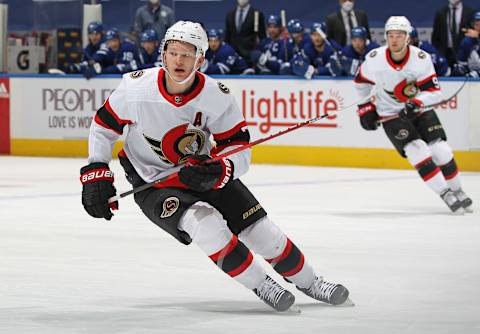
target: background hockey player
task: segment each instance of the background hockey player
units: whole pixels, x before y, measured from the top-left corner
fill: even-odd
[[[409,20],[403,16],[392,16],[386,21],[385,30],[387,45],[373,50],[368,55],[354,79],[358,93],[365,99],[369,96],[376,85],[375,102],[370,101],[358,106],[358,113],[362,127],[367,130],[376,130],[380,119],[384,120],[383,127],[387,136],[400,154],[414,166],[427,185],[443,199],[452,212],[463,213],[464,210],[471,211],[472,201],[462,190],[457,166],[450,146],[446,141],[446,135],[441,123],[433,109],[434,105],[442,101],[442,97],[438,80],[430,55],[424,51],[409,44],[409,35],[412,29]]]
[[[451,74],[451,70],[449,66],[448,67],[448,62],[446,58],[438,52],[436,48],[430,43],[426,41],[421,41],[418,36],[418,32],[416,28],[412,26],[412,30],[410,34],[410,44],[415,46],[430,54],[436,72],[438,76],[448,76]]]
[[[358,27],[352,28],[351,35],[351,44],[346,45],[342,50],[342,57],[341,62],[343,70],[343,75],[347,75],[351,76],[355,75],[360,65],[365,59],[366,54],[372,50],[380,46],[376,42],[372,42],[368,40],[368,33],[366,27]]]
[[[120,74],[135,70],[138,68],[139,60],[138,50],[134,43],[127,41],[121,41],[120,34],[116,28],[110,28],[105,34],[106,46],[102,46],[93,56],[94,64],[83,74],[88,78],[100,74]]]
[[[227,43],[223,41],[223,32],[218,29],[208,29],[208,38],[209,48],[206,53],[205,60],[200,71],[207,74],[254,74],[254,70],[248,67],[247,62]]]
[[[262,40],[260,42],[256,50],[251,52],[251,57],[252,63],[255,67],[258,74],[278,74],[281,65],[284,61],[288,61],[285,54],[280,53],[281,48],[286,42],[283,36],[283,29],[280,16],[272,14],[267,17],[267,26],[268,36]]]
[[[460,75],[465,75],[476,78],[480,77],[480,11],[475,13],[474,18],[474,29],[466,29],[465,36],[460,45],[457,57],[458,63],[455,74]]]
[[[139,55],[140,63],[138,67],[140,69],[144,69],[153,67],[157,66],[161,66],[161,58],[159,50],[159,39],[157,34],[155,30],[151,29],[148,29],[140,34],[140,39],[141,49]]]
[[[225,85],[197,71],[202,64],[208,45],[207,35],[200,24],[187,21],[179,21],[167,30],[161,50],[163,67],[137,71],[124,75],[120,84],[97,112],[90,130],[88,165],[81,167],[82,203],[86,211],[93,217],[111,220],[112,214],[108,201],[116,192],[113,183],[114,177],[109,168],[113,144],[126,131],[124,150],[118,155],[130,183],[135,187],[176,172],[178,176],[135,194],[135,201],[150,220],[184,244],[194,243],[227,274],[246,287],[253,290],[257,296],[277,311],[284,311],[294,304],[294,296],[268,276],[259,260],[252,251],[268,260],[276,271],[308,296],[332,304],[342,304],[347,300],[348,290],[341,285],[327,282],[317,275],[298,247],[271,221],[255,197],[239,179],[250,166],[251,150],[244,150],[227,158],[218,155],[250,142],[245,120],[233,96]],[[210,135],[215,139],[216,147],[209,141]],[[118,202],[111,205],[117,208]]]

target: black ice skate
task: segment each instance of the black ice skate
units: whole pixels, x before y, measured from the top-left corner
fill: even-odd
[[[265,280],[258,288],[253,290],[256,295],[267,304],[279,312],[284,312],[292,307],[293,312],[297,310],[293,308],[295,298],[293,294],[281,286],[270,277],[267,275]]]
[[[462,202],[460,201],[452,190],[448,189],[440,195],[442,199],[447,205],[453,213],[458,214],[463,214],[464,210],[462,206]]]
[[[473,211],[473,201],[464,193],[462,189],[458,189],[460,190],[454,191],[455,195],[461,203],[462,207],[464,208],[466,212],[472,213]]]
[[[301,288],[297,286],[297,290],[298,289],[307,295],[317,300],[333,305],[339,305],[346,304],[353,306],[353,303],[348,299],[349,293],[347,288],[340,284],[332,283],[326,281],[321,277],[319,278],[317,277],[309,288]]]

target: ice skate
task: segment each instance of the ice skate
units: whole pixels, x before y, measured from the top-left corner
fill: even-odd
[[[354,305],[348,297],[349,296],[349,292],[347,288],[340,284],[332,283],[326,281],[321,277],[317,277],[309,288],[301,288],[297,286],[297,290],[298,289],[310,297],[323,302],[333,305],[341,305],[352,306]]]
[[[464,193],[462,189],[460,189],[454,192],[455,195],[461,203],[461,205],[466,212],[471,213],[473,212],[473,201]]]
[[[279,312],[283,312],[290,309],[295,312],[299,313],[299,308],[294,305],[295,298],[293,294],[281,286],[270,277],[267,275],[264,281],[258,288],[253,290],[256,295],[267,304]]]
[[[454,214],[463,214],[464,212],[464,208],[462,207],[462,203],[452,190],[448,189],[440,195],[443,200]]]

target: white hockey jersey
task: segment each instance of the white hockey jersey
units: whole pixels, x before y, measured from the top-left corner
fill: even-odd
[[[185,94],[169,95],[165,87],[165,71],[159,67],[124,74],[120,84],[97,112],[90,130],[89,141],[89,162],[110,162],[114,143],[126,131],[124,152],[140,176],[148,183],[179,170],[189,155],[199,152],[201,154],[218,154],[248,143],[249,136],[245,120],[233,96],[225,85],[203,74],[197,72],[191,91]],[[234,177],[237,178],[248,170],[252,153],[248,149],[228,157],[234,163]],[[217,145],[213,146],[212,137]]]
[[[391,57],[387,46],[380,47],[369,52],[356,75],[354,79],[355,85],[360,96],[365,99],[371,94],[375,87],[375,102],[377,109],[377,113],[382,117],[386,117],[394,115],[401,111],[404,107],[405,102],[410,99],[414,99],[419,101],[425,106],[425,110],[431,109],[432,106],[440,102],[442,98],[438,79],[430,55],[424,51],[414,46],[409,45],[407,51],[406,55],[401,63],[395,63]]]

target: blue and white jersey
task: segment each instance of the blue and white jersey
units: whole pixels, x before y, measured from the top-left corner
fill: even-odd
[[[284,39],[280,38],[274,41],[271,37],[267,37],[261,41],[257,47],[257,50],[261,52],[262,54],[266,56],[266,61],[264,66],[273,74],[278,74],[280,67],[282,63],[288,60],[288,54],[285,60],[285,52],[281,53],[282,50],[284,50],[283,46],[285,45]]]
[[[323,51],[318,51],[311,42],[305,45],[303,51],[308,58],[310,62],[310,64],[314,66],[316,75],[332,75],[328,67],[329,62],[331,62],[334,55],[335,51],[331,46],[325,43]]]
[[[449,76],[450,74],[450,69],[446,58],[438,52],[438,51],[433,45],[428,42],[424,41],[420,41],[418,47],[428,53],[429,53],[432,59],[437,75],[442,76]]]
[[[99,49],[93,56],[93,60],[101,65],[103,74],[118,74],[125,73],[130,71],[137,70],[140,63],[139,55],[137,47],[132,43],[126,41],[121,43],[118,51],[116,52],[106,46]]]
[[[246,61],[228,44],[223,41],[218,50],[214,51],[208,49],[206,53],[206,59],[208,63],[208,67],[202,71],[207,74],[243,74],[248,68]]]
[[[292,38],[288,38],[286,45],[288,58],[289,62],[295,54],[300,52],[304,49],[306,45],[311,43],[311,39],[309,34],[305,33],[304,33],[303,37],[299,44],[296,44]],[[282,43],[280,46],[280,54],[283,55],[285,54],[285,45]]]
[[[87,61],[87,62],[93,59],[94,54],[101,48],[103,47],[106,48],[105,40],[103,37],[100,42],[97,44],[93,45],[90,41],[87,45],[83,50],[82,59],[82,61]]]
[[[460,64],[468,66],[470,71],[480,71],[480,38],[473,38],[467,36],[462,40],[457,56],[458,61]]]
[[[363,54],[358,53],[354,48],[352,44],[348,44],[342,49],[342,53],[341,62],[343,75],[351,75],[351,76],[355,75],[358,69],[361,64],[365,59],[366,54],[372,50],[377,48],[381,46],[374,42],[370,42],[365,46],[365,50]]]
[[[142,48],[139,55],[140,59],[140,64],[138,65],[138,69],[143,69],[161,66],[161,53],[160,53],[158,48],[156,48],[152,54],[149,54]]]

